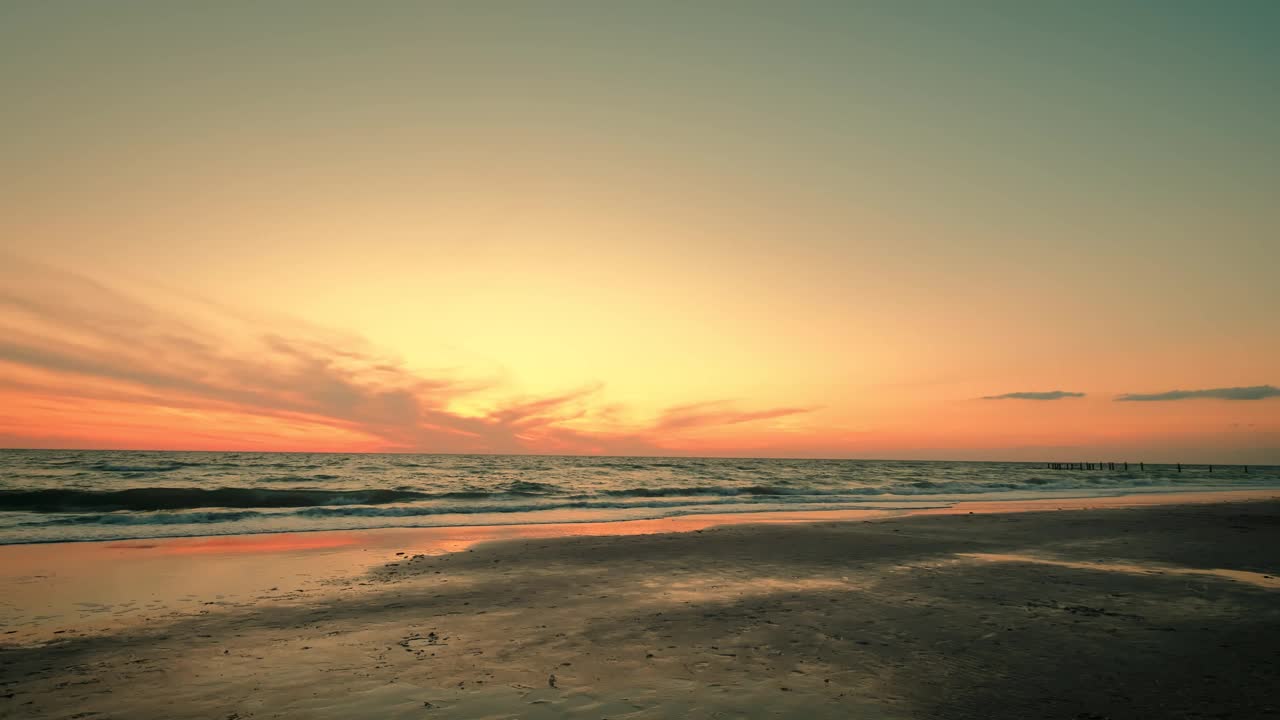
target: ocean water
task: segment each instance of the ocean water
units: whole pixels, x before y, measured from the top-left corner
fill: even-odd
[[[1053,496],[1072,497],[1154,492],[1280,487],[1280,467],[1216,466],[1211,473],[1206,466],[1149,465],[1140,470],[1053,470],[1040,463],[529,456],[0,450],[0,544],[392,527],[448,526],[625,520],[693,514],[936,506],[967,499],[1006,500]]]

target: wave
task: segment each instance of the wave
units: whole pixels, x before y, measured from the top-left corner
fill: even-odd
[[[942,494],[900,487],[883,487],[875,491],[836,496],[758,496],[565,500],[548,498],[540,502],[475,502],[462,504],[434,503],[382,506],[355,505],[246,510],[61,513],[27,521],[17,516],[8,528],[24,534],[18,542],[38,541],[40,529],[68,528],[58,532],[58,539],[77,539],[63,535],[66,531],[94,533],[78,539],[103,539],[102,532],[86,530],[92,526],[119,528],[111,537],[157,537],[174,535],[176,527],[190,526],[176,534],[205,534],[279,532],[355,527],[368,528],[405,526],[569,522],[611,518],[601,512],[626,511],[622,518],[612,514],[612,519],[650,518],[705,513],[752,513],[785,510],[845,510],[936,506],[957,500],[948,496],[992,492],[993,487],[967,486]],[[1085,491],[1087,496],[1122,495],[1137,488],[1092,488]],[[576,517],[551,511],[582,510],[586,513]],[[1166,492],[1181,488],[1163,487],[1145,491]],[[1201,490],[1221,489],[1213,487],[1197,487]]]
[[[843,495],[858,490],[854,488],[836,489],[823,489],[807,487],[797,487],[791,488],[766,485],[739,487],[729,486],[662,487],[650,488],[631,488],[601,491],[601,495],[613,497],[729,496],[739,496],[744,495],[757,496],[810,495]]]
[[[621,509],[644,510],[706,506],[761,505],[764,501],[749,503],[726,499],[716,500],[702,500],[696,503],[678,500],[632,503],[605,500],[537,503],[501,503],[458,505],[408,505],[388,507],[354,506],[314,506],[283,513],[260,512],[253,510],[230,512],[155,512],[137,513],[65,514],[50,518],[20,523],[23,527],[42,527],[72,525],[104,524],[108,525],[199,524],[259,519],[279,520],[292,517],[314,519],[349,517],[380,518],[406,518],[441,515],[508,514],[570,509]],[[789,502],[800,504],[840,505],[824,501],[796,499]],[[847,498],[846,503],[852,504],[857,501]]]
[[[242,511],[216,512],[149,513],[145,514],[114,513],[83,515],[64,515],[51,519],[19,523],[24,527],[38,527],[86,525],[172,525],[234,522],[265,516],[262,513],[250,510]]]
[[[43,475],[20,470],[0,479],[0,511],[46,513],[172,512],[205,508],[248,509],[316,509],[311,516],[362,514],[396,516],[419,514],[513,512],[549,508],[642,507],[648,501],[669,500],[675,505],[715,504],[718,500],[748,504],[767,501],[782,503],[826,503],[859,502],[858,498],[893,496],[915,499],[924,496],[963,496],[981,493],[1086,491],[1093,492],[1210,483],[1241,487],[1276,483],[1271,467],[1250,475],[1234,469],[1209,477],[1206,473],[1171,474],[1151,468],[1143,472],[1061,473],[1020,466],[990,472],[983,466],[971,472],[967,466],[932,468],[926,473],[913,466],[869,478],[850,479],[842,472],[805,472],[803,476],[789,476],[781,470],[766,478],[759,473],[713,478],[699,471],[678,479],[667,474],[648,478],[654,485],[598,481],[579,466],[553,477],[561,484],[529,480],[505,469],[478,481],[459,476],[458,472],[475,466],[451,466],[444,477],[421,478],[420,474],[402,473],[387,479],[351,473],[331,462],[251,463],[240,487],[145,487],[147,480],[133,481],[134,474],[164,473],[183,468],[225,467],[229,465],[189,455],[187,460],[152,458],[110,458],[80,464],[114,476],[89,482],[77,477],[84,473]],[[223,522],[237,519],[224,514],[195,522]],[[290,471],[260,472],[269,466],[289,466]],[[411,484],[388,487],[412,476]],[[358,506],[376,506],[371,510],[349,510]],[[196,483],[156,480],[177,485]]]
[[[312,475],[273,475],[255,478],[256,482],[273,483],[302,483],[314,481],[324,481],[341,479],[341,476],[330,474],[314,474]]]
[[[705,512],[758,512],[776,509],[839,509],[871,508],[898,498],[910,497],[909,503],[929,503],[931,497],[946,503],[945,495],[966,495],[1009,491],[1008,483],[952,486],[945,493],[931,492],[924,488],[901,486],[853,489],[840,494],[811,494],[663,497],[637,497],[630,503],[627,498],[602,498],[588,499],[548,498],[540,502],[475,502],[463,504],[422,503],[379,507],[368,504],[320,505],[291,509],[281,512],[250,510],[226,512],[162,512],[85,514],[66,514],[17,524],[24,527],[43,527],[89,525],[137,526],[156,525],[209,524],[255,520],[274,522],[288,519],[318,521],[343,518],[381,519],[394,526],[398,520],[445,515],[504,515],[562,510],[632,510],[648,516],[657,511],[661,516]],[[1127,488],[1114,487],[1102,489],[1093,487],[1090,494],[1103,490],[1103,494],[1124,493]],[[363,494],[353,491],[349,495]]]
[[[561,492],[561,488],[555,485],[530,481],[516,480],[502,487],[502,491],[509,494],[546,495]]]
[[[0,511],[54,512],[179,510],[211,507],[226,508],[278,508],[359,505],[374,505],[431,500],[478,500],[517,497],[542,497],[559,490],[555,485],[518,481],[493,491],[469,490],[432,493],[409,489],[330,490],[302,488],[292,489],[245,488],[228,487],[213,489],[186,487],[131,488],[120,490],[42,489],[0,490]],[[335,479],[332,475],[278,476],[263,478],[262,482],[300,482]]]
[[[1006,483],[952,486],[944,493],[908,486],[849,489],[839,493],[731,494],[717,497],[706,495],[609,497],[580,495],[545,499],[539,502],[521,501],[502,502],[504,495],[484,495],[491,502],[443,503],[422,502],[472,495],[467,493],[446,493],[435,495],[417,492],[357,491],[326,493],[314,491],[271,491],[275,493],[296,493],[299,497],[285,498],[271,505],[207,505],[191,507],[240,507],[293,509],[289,512],[157,512],[66,515],[21,524],[25,526],[42,526],[98,524],[127,525],[213,523],[254,519],[278,519],[297,518],[315,520],[339,518],[409,518],[426,516],[527,513],[558,510],[646,510],[709,507],[738,511],[743,508],[769,506],[853,507],[907,497],[913,502],[946,495],[967,495],[1015,490]],[[1091,491],[1123,492],[1124,488],[1095,488]],[[183,508],[148,508],[152,510],[174,510]],[[304,500],[324,501],[305,505]],[[4,507],[4,496],[0,494],[0,507]],[[369,502],[377,498],[384,502]]]
[[[193,463],[174,461],[169,463],[150,465],[125,465],[101,462],[88,465],[88,468],[104,472],[123,473],[169,472],[187,467],[201,466],[201,463]]]
[[[1119,476],[1045,478],[1034,476],[1017,481],[947,482],[916,480],[896,484],[837,488],[828,487],[765,485],[734,486],[729,485],[638,487],[572,493],[555,485],[518,480],[489,490],[472,488],[433,493],[403,485],[394,489],[250,488],[142,487],[117,490],[96,490],[65,488],[0,490],[0,511],[24,511],[37,513],[183,510],[203,508],[299,508],[382,505],[436,501],[453,501],[445,507],[448,512],[489,512],[469,506],[482,502],[533,498],[570,503],[556,507],[580,507],[572,503],[685,498],[684,504],[705,502],[711,498],[746,501],[765,499],[793,502],[811,498],[812,502],[838,501],[840,497],[950,495],[1016,491],[1091,490],[1137,488],[1157,484],[1154,479]],[[331,479],[330,475],[263,477],[262,482],[301,482]]]
[[[0,510],[39,512],[135,511],[176,510],[211,507],[240,508],[279,508],[350,504],[372,505],[409,501],[433,497],[423,492],[377,489],[344,491],[328,490],[233,488],[204,489],[200,488],[161,488],[135,488],[113,491],[58,489],[20,490],[0,490]]]

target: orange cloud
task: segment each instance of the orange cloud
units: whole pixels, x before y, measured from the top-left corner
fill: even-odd
[[[540,397],[504,397],[500,385],[444,372],[425,375],[351,337],[289,321],[259,317],[191,298],[167,297],[165,305],[146,303],[93,280],[18,260],[10,265],[9,290],[0,293],[0,399],[0,443],[37,446],[473,452],[656,453],[678,449],[682,432],[738,425],[805,413],[805,407],[743,411],[721,401],[667,408],[653,423],[629,427],[618,423],[618,408],[603,401],[601,385]],[[487,411],[465,413],[454,407],[460,403],[488,405]]]

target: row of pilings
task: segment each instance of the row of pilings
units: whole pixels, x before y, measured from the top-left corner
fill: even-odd
[[[1130,467],[1128,462],[1116,463],[1118,462],[1095,463],[1082,462],[1078,463],[1046,463],[1046,469],[1057,470],[1072,470],[1095,471],[1107,470],[1112,471],[1129,471]],[[1145,471],[1145,463],[1141,462],[1137,464],[1137,471]],[[1183,472],[1182,463],[1174,463],[1177,472]],[[1214,465],[1207,465],[1207,471],[1211,474],[1214,470]],[[1245,474],[1249,473],[1249,466],[1242,466]]]
[[[1059,470],[1114,470],[1129,471],[1129,462],[1117,463],[1113,462],[1101,463],[1093,463],[1082,462],[1078,463],[1046,463],[1046,469]],[[1144,463],[1140,462],[1138,466],[1139,471],[1144,471],[1145,467]],[[1179,465],[1179,472],[1182,467]]]

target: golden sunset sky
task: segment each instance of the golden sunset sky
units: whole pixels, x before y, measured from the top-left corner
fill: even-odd
[[[0,5],[0,174],[0,447],[571,453],[1280,463],[1280,60],[1278,3],[368,2],[17,2]]]

